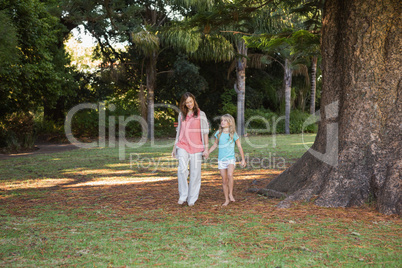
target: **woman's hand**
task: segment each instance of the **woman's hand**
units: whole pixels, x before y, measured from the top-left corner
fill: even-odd
[[[207,151],[206,149],[203,153],[203,157],[206,159],[208,159],[209,155],[208,149]]]
[[[176,158],[176,148],[174,146],[171,156],[174,158]]]

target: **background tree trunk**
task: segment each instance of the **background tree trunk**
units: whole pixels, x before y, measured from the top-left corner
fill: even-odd
[[[333,0],[325,2],[322,33],[323,81],[319,129],[315,142],[308,152],[304,154],[300,160],[268,184],[266,188],[290,194],[286,199],[279,203],[278,207],[289,207],[293,201],[316,199],[314,203],[320,206],[333,207],[359,206],[370,200],[375,199],[379,211],[386,214],[402,214],[402,183],[401,179],[402,167],[402,110],[401,99],[402,87],[401,62],[402,58],[401,47],[402,42],[401,25],[402,3],[398,0]]]
[[[156,73],[157,53],[153,52],[151,56],[149,58],[146,69],[146,73],[147,93],[148,114],[147,118],[148,130],[148,139],[154,139],[154,92],[156,80]]]
[[[316,89],[316,81],[317,63],[317,58],[318,57],[314,56],[312,58],[312,63],[311,82],[311,93],[310,110],[310,114],[314,114],[315,112],[315,107]]]
[[[284,75],[285,85],[285,134],[290,134],[290,126],[289,128],[290,123],[290,119],[291,101],[291,91],[292,77],[291,62],[287,59],[285,59],[285,71]]]
[[[47,121],[52,121],[56,123],[59,122],[63,122],[65,119],[65,112],[64,97],[60,97],[56,102],[54,106],[52,106],[48,105],[45,101],[44,106],[44,119]]]
[[[245,136],[245,121],[244,117],[245,107],[246,75],[247,59],[246,60],[247,52],[247,47],[244,40],[242,39],[237,42],[237,50],[240,55],[243,55],[237,60],[236,69],[236,77],[235,88],[237,95],[237,132],[239,136]]]
[[[143,84],[143,75],[144,65],[145,59],[142,60],[141,71],[141,83],[139,89],[139,104],[141,116],[146,122],[147,120],[147,107],[146,102],[147,104],[145,90],[146,90]],[[144,130],[142,131],[148,131],[146,130],[142,129]]]

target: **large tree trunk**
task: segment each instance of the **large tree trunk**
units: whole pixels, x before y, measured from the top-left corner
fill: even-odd
[[[156,80],[156,73],[157,53],[153,52],[151,56],[149,57],[146,69],[146,73],[147,79],[146,77],[147,89],[147,93],[148,114],[147,119],[148,129],[148,139],[154,140],[154,91]]]
[[[247,48],[244,40],[242,39],[237,42],[237,49],[238,53],[243,56],[237,60],[236,69],[236,77],[235,88],[237,95],[237,132],[239,136],[245,136],[245,120],[244,116],[245,108],[245,104],[246,76],[245,71],[246,73],[247,58],[246,60],[247,52]]]
[[[316,89],[316,81],[317,63],[317,57],[315,56],[313,58],[312,56],[312,61],[311,84],[311,89],[310,108],[310,114],[314,114],[315,112],[315,107]]]
[[[290,120],[291,100],[291,91],[292,77],[291,62],[287,59],[285,59],[285,68],[284,72],[285,88],[285,132],[286,134],[290,134]]]
[[[379,211],[386,214],[402,214],[402,182],[401,178],[402,170],[402,113],[401,98],[402,88],[401,61],[402,55],[401,51],[402,37],[400,25],[402,25],[402,9],[400,0],[333,0],[325,2],[322,35],[323,73],[323,89],[321,101],[321,119],[317,136],[312,148],[296,163],[268,184],[267,188],[289,194],[287,198],[279,203],[278,207],[289,207],[294,200],[313,200],[318,206],[335,207],[359,206],[370,200],[375,199]]]

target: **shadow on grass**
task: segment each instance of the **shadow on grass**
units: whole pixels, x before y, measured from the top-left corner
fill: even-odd
[[[175,213],[182,210],[201,211],[214,211],[222,209],[221,205],[224,201],[221,179],[216,171],[203,171],[201,190],[199,198],[194,207],[183,206],[177,205],[178,195],[177,179],[171,170],[152,177],[139,174],[127,176],[114,174],[113,179],[107,180],[106,179],[95,181],[90,178],[85,177],[55,186],[36,188],[21,188],[2,190],[1,207],[6,208],[7,212],[13,215],[28,216],[35,212],[37,208],[46,207],[46,209],[66,211],[84,207],[88,210],[111,209],[117,213],[132,214],[142,214],[147,211],[162,209],[167,213]],[[235,208],[248,207],[258,204],[253,210],[263,207],[273,207],[279,200],[272,200],[268,203],[266,198],[244,191],[251,186],[265,186],[275,175],[275,171],[269,174],[262,172],[240,170],[235,175],[234,195],[237,201],[228,205],[228,209]]]

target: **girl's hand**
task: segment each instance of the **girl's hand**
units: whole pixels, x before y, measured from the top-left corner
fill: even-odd
[[[208,159],[209,155],[209,152],[207,150],[203,152],[203,155],[205,159]]]
[[[247,164],[245,160],[242,160],[241,163],[241,165],[243,168],[246,167]]]

